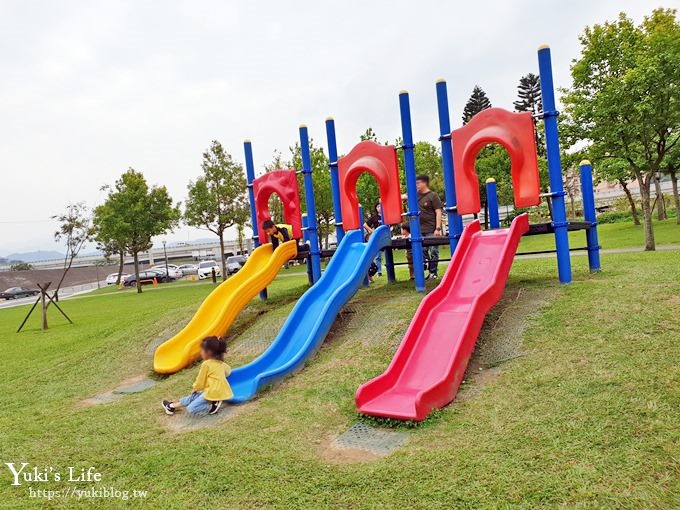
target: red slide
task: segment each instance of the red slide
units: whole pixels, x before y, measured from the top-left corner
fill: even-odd
[[[522,214],[514,219],[509,229],[481,231],[479,221],[475,221],[466,226],[450,264],[440,284],[422,300],[392,361],[384,373],[361,386],[357,391],[355,399],[358,410],[363,414],[397,419],[423,421],[433,409],[443,407],[454,399],[472,353],[485,316],[501,297],[521,236],[529,230],[528,214]]]

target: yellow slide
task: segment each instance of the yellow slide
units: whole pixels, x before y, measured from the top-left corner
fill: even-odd
[[[246,263],[235,275],[230,277],[211,292],[203,302],[189,323],[176,335],[159,346],[154,353],[154,370],[162,375],[176,372],[188,366],[198,358],[200,351],[200,343],[204,337],[213,335],[218,336],[224,335],[240,312],[254,296],[272,282],[282,265],[297,254],[297,247],[295,239],[281,244],[274,251],[271,244],[261,245],[249,256]]]

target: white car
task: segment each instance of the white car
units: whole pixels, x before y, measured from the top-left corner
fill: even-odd
[[[242,255],[237,255],[235,256],[231,256],[227,258],[225,262],[228,275],[234,274],[240,270],[246,262],[246,257]]]
[[[222,275],[221,269],[216,261],[212,260],[207,260],[199,263],[197,271],[198,277],[200,279],[204,279],[211,278],[213,269],[217,277],[221,277]]]
[[[185,265],[180,265],[178,269],[181,270],[182,274],[185,275],[193,275],[197,274],[198,266],[194,264],[183,264]]]
[[[177,265],[173,264],[167,264],[167,269],[170,277],[175,279],[179,279],[183,277],[183,273],[181,269]],[[150,268],[153,270],[160,270],[166,272],[166,264],[160,264]]]
[[[118,280],[118,273],[112,273],[107,276],[105,280],[107,285],[115,285]],[[120,282],[122,282],[130,275],[126,273],[121,273]]]

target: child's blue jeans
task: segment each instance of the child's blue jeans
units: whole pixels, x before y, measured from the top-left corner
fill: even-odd
[[[203,398],[203,392],[202,391],[198,392],[195,392],[187,396],[180,398],[179,403],[186,409],[189,414],[207,414],[211,406],[211,402]]]

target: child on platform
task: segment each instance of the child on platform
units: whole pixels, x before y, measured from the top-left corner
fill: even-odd
[[[408,265],[410,280],[414,280],[413,257],[412,251],[409,247],[406,251],[406,256]],[[408,222],[401,223],[401,234],[402,238],[409,240],[411,234],[410,230],[410,226]]]
[[[233,397],[233,393],[227,379],[232,369],[223,361],[226,350],[226,342],[221,338],[210,336],[204,339],[201,344],[201,357],[203,361],[196,379],[193,385],[191,394],[182,398],[177,402],[163,400],[162,405],[167,415],[172,415],[183,406],[189,414],[216,414],[224,401]]]
[[[288,230],[284,227],[280,227],[274,224],[272,220],[265,220],[262,225],[263,229],[268,236],[274,250],[279,246],[279,244],[290,240],[290,236]]]

